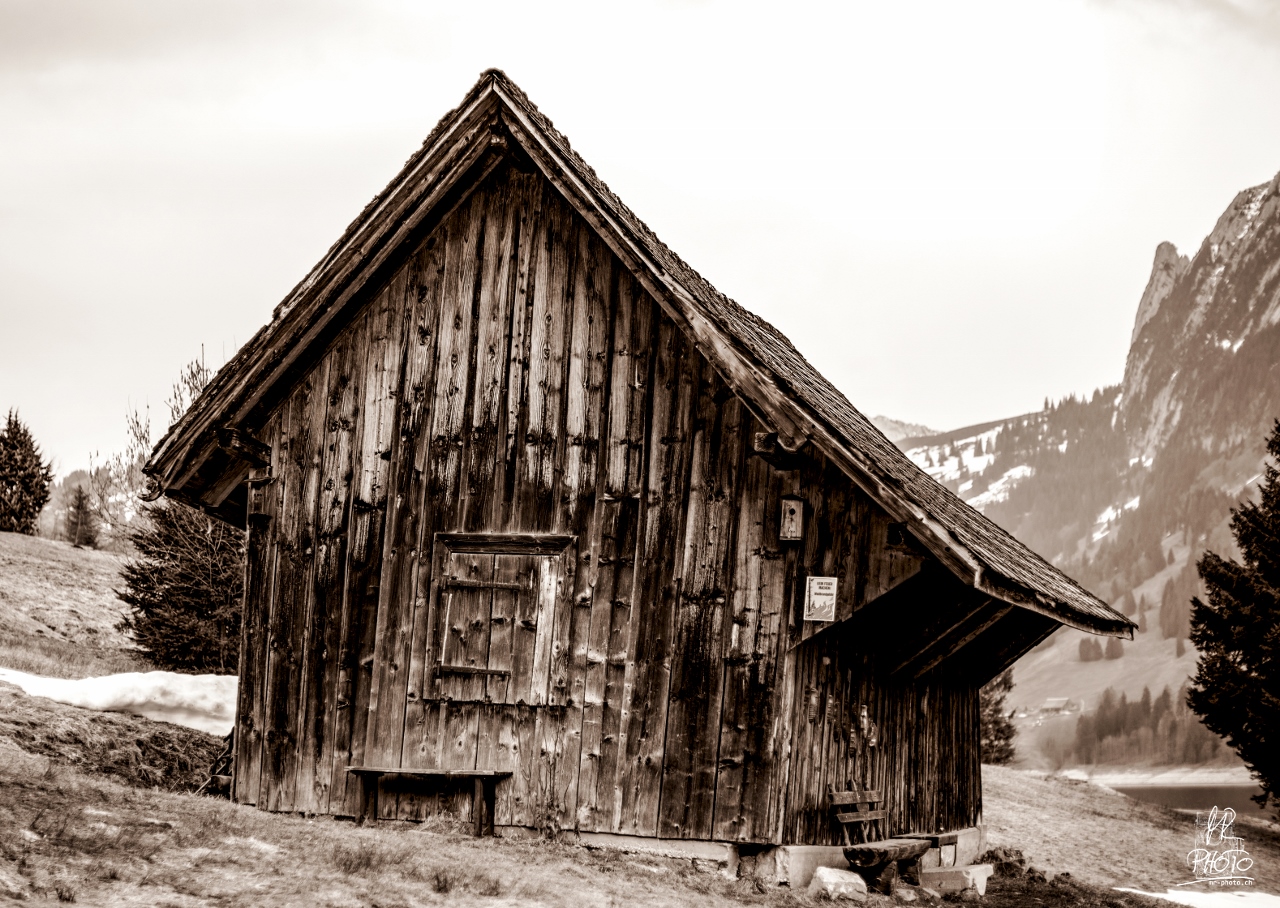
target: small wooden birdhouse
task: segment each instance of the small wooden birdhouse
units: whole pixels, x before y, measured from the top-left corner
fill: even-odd
[[[785,541],[800,541],[803,537],[804,507],[804,500],[795,496],[786,496],[781,499],[781,511],[779,539]]]

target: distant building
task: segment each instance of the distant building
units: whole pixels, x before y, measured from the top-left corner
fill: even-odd
[[[1060,715],[1072,712],[1078,709],[1077,705],[1073,701],[1068,698],[1061,697],[1059,698],[1048,698],[1041,707],[1039,711],[1041,715]]]

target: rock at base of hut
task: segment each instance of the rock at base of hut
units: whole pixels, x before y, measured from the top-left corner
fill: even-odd
[[[994,871],[991,864],[980,864],[958,867],[925,869],[921,871],[921,881],[923,885],[943,893],[960,892],[971,889],[975,890],[978,896],[984,895],[987,881]]]
[[[852,900],[861,902],[866,900],[868,895],[867,885],[859,875],[851,871],[825,867],[817,867],[807,890],[810,895],[821,895],[833,900],[840,899]]]

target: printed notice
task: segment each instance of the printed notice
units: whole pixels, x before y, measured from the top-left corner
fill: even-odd
[[[835,620],[837,587],[837,578],[811,576],[807,578],[804,614],[804,620],[830,622]]]

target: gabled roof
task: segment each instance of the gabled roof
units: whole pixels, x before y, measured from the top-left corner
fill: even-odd
[[[484,73],[460,106],[444,117],[392,182],[371,202],[324,257],[275,310],[273,317],[219,372],[202,395],[160,441],[145,469],[160,492],[208,506],[183,488],[218,456],[247,473],[247,465],[227,456],[226,436],[248,421],[307,348],[348,308],[359,289],[382,268],[395,249],[434,208],[448,206],[449,193],[462,176],[485,167],[486,156],[500,155],[513,140],[602,237],[676,322],[692,335],[701,352],[761,420],[777,431],[781,446],[795,451],[808,442],[819,448],[960,579],[984,593],[1083,630],[1130,637],[1134,625],[919,469],[796,350],[776,328],[719,292],[658,239],[602,181],[520,89],[499,70]]]

